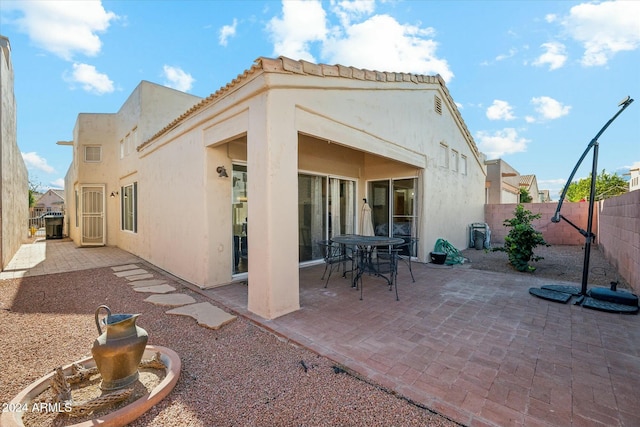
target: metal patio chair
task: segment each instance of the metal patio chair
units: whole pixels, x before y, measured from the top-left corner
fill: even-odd
[[[346,245],[333,242],[329,240],[324,240],[317,243],[321,249],[323,258],[325,263],[325,269],[321,278],[323,281],[328,269],[329,270],[329,274],[326,279],[324,288],[326,288],[332,273],[335,268],[340,269],[340,265],[342,264],[344,273],[346,274],[346,263],[353,263],[353,257],[350,248],[346,247]]]

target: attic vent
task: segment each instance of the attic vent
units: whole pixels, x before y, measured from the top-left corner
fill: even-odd
[[[442,115],[442,101],[440,97],[436,95],[435,97],[434,95],[434,109],[437,114]]]

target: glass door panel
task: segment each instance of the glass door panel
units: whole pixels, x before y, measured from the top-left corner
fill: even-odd
[[[408,241],[409,238],[416,236],[415,229],[415,179],[399,179],[393,181],[393,199],[392,203],[393,209],[393,220],[392,237],[400,237]],[[403,247],[401,255],[407,255],[416,256],[415,249],[411,246]]]
[[[390,208],[390,187],[388,179],[383,181],[374,181],[369,183],[369,202],[372,212],[373,227],[375,235],[384,236],[389,236]],[[362,224],[360,226],[362,230]]]
[[[233,251],[233,274],[246,273],[248,270],[248,222],[247,224],[248,212],[247,183],[247,167],[243,165],[233,165],[232,180],[232,219]]]
[[[416,178],[374,181],[369,183],[368,193],[372,210],[372,215],[375,234],[378,235],[403,238],[407,242],[409,238],[417,236],[416,230],[417,216],[415,200]],[[402,249],[405,255],[416,256],[414,247],[410,246]]]
[[[298,179],[298,204],[299,226],[299,261],[302,262],[322,258],[322,254],[319,247],[318,242],[326,239],[327,233],[327,181],[326,177],[299,174]]]

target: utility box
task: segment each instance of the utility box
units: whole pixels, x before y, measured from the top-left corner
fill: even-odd
[[[46,235],[46,239],[63,239],[63,233],[64,217],[61,212],[51,212],[44,215]]]
[[[488,249],[490,248],[490,235],[489,226],[485,223],[472,223],[469,227],[469,248],[474,248],[478,250],[485,248]]]

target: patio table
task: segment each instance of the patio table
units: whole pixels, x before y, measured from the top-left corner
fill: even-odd
[[[404,239],[393,237],[349,234],[335,236],[330,239],[334,242],[348,246],[355,246],[358,248],[357,252],[358,256],[357,273],[353,279],[352,286],[357,287],[360,280],[360,300],[363,300],[363,291],[362,276],[365,272],[369,272],[375,275],[386,279],[390,289],[395,285],[396,299],[398,300],[397,284],[395,282],[395,265],[397,253],[390,249],[390,260],[389,277],[386,277],[379,269],[373,259],[373,251],[379,246],[387,246],[390,248],[394,245],[404,243]]]

